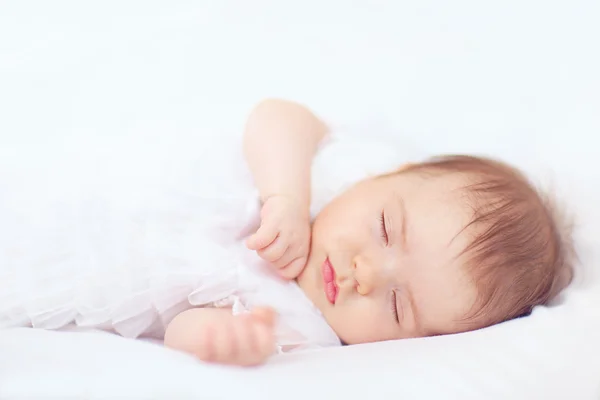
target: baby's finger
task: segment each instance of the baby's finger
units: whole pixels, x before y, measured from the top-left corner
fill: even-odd
[[[257,250],[262,249],[267,246],[271,244],[276,238],[279,232],[276,225],[267,221],[262,223],[256,233],[251,236],[247,239],[246,244],[247,248],[251,250]]]
[[[299,252],[296,246],[289,246],[286,250],[282,255],[271,262],[278,270],[282,269],[288,266],[294,260],[299,257]]]
[[[234,361],[238,353],[237,344],[233,334],[234,324],[232,323],[228,323],[221,327],[216,333],[214,337],[214,343],[215,361],[223,363],[230,363]]]
[[[276,314],[275,310],[269,307],[257,307],[252,310],[251,315],[257,319],[262,323],[269,326],[274,326],[275,318],[276,318]]]
[[[229,362],[244,366],[248,366],[257,365],[263,362],[270,354],[264,351],[265,346],[261,343],[265,340],[258,335],[262,335],[257,327],[265,325],[256,318],[253,314],[245,314],[237,316],[231,333],[236,343],[236,348],[238,352],[236,357]]]
[[[204,329],[203,333],[199,339],[199,343],[194,352],[197,357],[201,360],[208,362],[214,361],[216,357],[215,346],[215,330],[213,326],[209,325]]]
[[[240,365],[251,365],[261,362],[256,356],[258,352],[254,330],[252,316],[247,314],[237,316],[233,334],[237,343],[238,355],[236,362]]]
[[[261,258],[270,262],[273,262],[281,258],[285,253],[288,248],[288,244],[279,234],[274,241],[265,248],[258,250],[257,253]]]
[[[289,279],[294,279],[298,277],[304,268],[306,263],[306,257],[298,257],[294,259],[289,263],[280,269],[278,271],[280,275],[284,278]]]
[[[274,353],[276,345],[274,330],[274,327],[266,325],[261,323],[262,324],[255,324],[254,327],[255,331],[254,332],[255,344],[259,354],[261,355],[261,358],[265,359]]]

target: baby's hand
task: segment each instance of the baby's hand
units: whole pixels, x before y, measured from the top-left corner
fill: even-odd
[[[217,310],[195,309],[187,310],[175,317],[167,329],[165,336],[165,346],[193,354],[202,361],[241,366],[251,366],[263,363],[274,353],[275,347],[274,322],[275,316],[274,311],[268,308],[257,308],[250,313],[234,316],[230,310]]]
[[[304,210],[301,205],[290,198],[280,195],[269,197],[264,204],[261,211],[261,224],[257,232],[247,240],[246,245],[251,250],[255,250],[260,257],[271,263],[278,269],[281,276],[288,279],[295,279],[302,271],[307,261],[309,251],[311,230],[310,223],[310,216],[308,210]]]

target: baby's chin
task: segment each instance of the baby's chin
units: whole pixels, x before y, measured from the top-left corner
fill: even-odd
[[[316,271],[313,259],[309,256],[308,260],[305,266],[302,271],[296,279],[298,285],[304,293],[318,309],[322,311],[318,300],[318,296],[319,290],[317,286],[317,280]]]

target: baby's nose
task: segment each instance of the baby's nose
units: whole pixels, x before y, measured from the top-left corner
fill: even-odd
[[[377,288],[383,278],[381,268],[375,263],[365,259],[357,258],[354,264],[354,276],[356,283],[357,292],[362,295],[368,295]]]

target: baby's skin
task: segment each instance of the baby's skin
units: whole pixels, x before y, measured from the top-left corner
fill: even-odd
[[[327,126],[308,109],[294,102],[275,99],[262,101],[250,113],[244,132],[244,154],[262,201],[260,228],[246,240],[246,246],[271,265],[283,279],[295,280],[344,343],[353,344],[459,332],[473,328],[459,322],[474,304],[478,292],[463,266],[462,252],[471,238],[462,232],[472,216],[459,190],[466,183],[460,174],[428,178],[399,169],[386,175],[367,179],[351,187],[326,206],[310,224],[311,165],[319,144],[327,134]],[[234,316],[229,309],[198,308],[185,311],[175,317],[167,328],[164,343],[168,347],[190,353],[204,361],[245,366],[263,364],[275,351],[274,311],[266,308],[255,309],[249,314]]]

